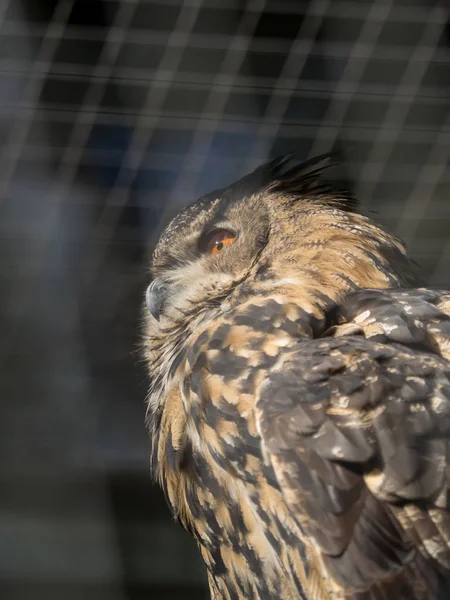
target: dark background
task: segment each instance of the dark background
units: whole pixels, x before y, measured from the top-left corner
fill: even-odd
[[[450,143],[449,102],[450,68],[448,16],[444,0],[280,0],[263,2],[240,0],[0,0],[0,517],[0,595],[2,600],[206,598],[204,572],[192,540],[171,520],[161,492],[151,484],[148,462],[149,442],[144,423],[147,380],[139,355],[140,310],[147,279],[148,254],[161,227],[178,208],[205,192],[228,183],[268,158],[294,149],[306,157],[340,146],[346,159],[346,174],[366,213],[374,210],[378,219],[406,240],[432,286],[450,287],[450,176],[447,168]]]

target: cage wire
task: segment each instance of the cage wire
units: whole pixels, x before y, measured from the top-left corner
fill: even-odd
[[[361,208],[406,241],[432,287],[450,287],[449,87],[450,83],[448,9],[445,0],[113,0],[1,0],[0,5],[0,123],[2,162],[0,173],[0,258],[1,380],[4,416],[0,422],[0,473],[6,492],[0,501],[3,563],[0,581],[4,598],[59,597],[134,598],[150,592],[169,598],[202,597],[206,579],[193,545],[171,521],[158,491],[151,487],[147,464],[149,447],[144,426],[145,375],[138,360],[139,312],[147,276],[148,253],[163,225],[177,210],[200,195],[227,184],[269,158],[292,151],[308,157],[338,147],[344,159],[346,182],[360,200]]]

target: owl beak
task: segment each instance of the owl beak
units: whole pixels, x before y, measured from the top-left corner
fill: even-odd
[[[168,295],[168,287],[156,279],[149,285],[146,291],[146,304],[149,311],[156,320],[159,321],[160,317],[164,304],[167,299]]]

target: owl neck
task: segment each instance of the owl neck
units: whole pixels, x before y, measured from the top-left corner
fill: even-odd
[[[380,288],[417,286],[420,282],[416,274],[416,268],[407,256],[405,247],[402,242],[365,217],[335,209],[316,213],[310,216],[310,222],[300,231],[289,226],[286,222],[277,224],[273,233],[272,239],[262,256],[256,273],[255,282],[261,286],[268,285],[281,291],[284,289],[286,294],[300,297],[302,301],[316,302],[316,297],[325,297],[334,302],[339,302],[350,292],[360,288]]]

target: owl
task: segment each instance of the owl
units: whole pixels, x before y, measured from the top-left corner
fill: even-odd
[[[151,261],[152,280],[146,292],[144,350],[150,377],[148,417],[152,443],[152,468],[165,493],[174,515],[196,540],[207,568],[211,599],[422,600],[450,598],[450,441],[450,293],[424,289],[402,243],[368,218],[357,213],[357,202],[346,192],[332,186],[327,175],[334,159],[329,154],[301,162],[294,154],[267,163],[234,184],[204,196],[180,212],[161,235]]]

